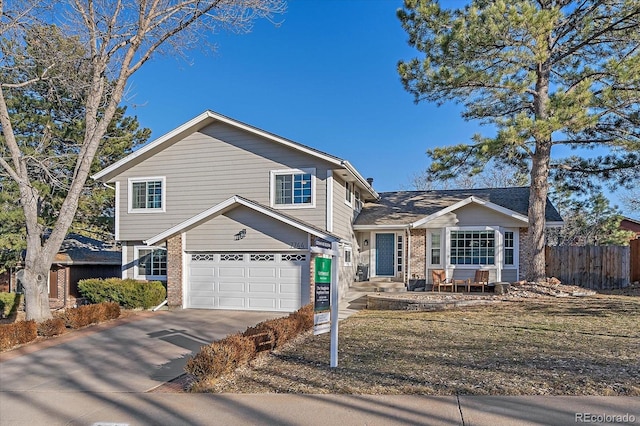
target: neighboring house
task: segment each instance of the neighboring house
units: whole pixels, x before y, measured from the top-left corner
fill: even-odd
[[[524,187],[508,188],[388,192],[380,194],[378,201],[365,204],[353,227],[356,232],[361,249],[360,262],[368,265],[369,277],[386,277],[405,281],[409,279],[426,279],[427,283],[431,283],[431,269],[445,269],[448,278],[461,279],[473,278],[475,270],[481,269],[490,271],[489,282],[513,282],[522,279],[526,272],[524,268],[527,250],[525,242],[528,226],[529,187]],[[546,213],[546,226],[562,226],[562,219],[551,203],[547,200]]]
[[[50,270],[49,283],[49,301],[52,308],[76,306],[76,300],[81,296],[78,290],[78,282],[83,279],[94,278],[104,278],[119,277],[121,268],[121,254],[114,245],[88,237],[76,234],[69,234],[62,243],[60,250],[55,257]]]
[[[108,278],[120,276],[122,255],[120,251],[112,244],[77,234],[69,234],[65,239],[54,259],[50,270],[48,282],[49,303],[51,308],[71,307],[75,305],[77,300],[81,296],[78,291],[78,282],[83,279],[94,278]],[[14,273],[4,274],[0,287],[4,291],[15,291],[20,289],[21,265],[11,271]]]
[[[631,239],[640,239],[640,221],[630,218],[626,217],[621,220],[620,225],[619,224],[620,229],[630,231],[635,233],[635,236]]]
[[[191,308],[292,311],[311,300],[312,254],[310,250],[314,238],[340,243],[339,288],[342,296],[356,277],[359,265],[368,265],[371,277],[403,281],[414,275],[426,275],[430,267],[438,266],[460,274],[470,274],[472,268],[485,267],[491,269],[493,280],[516,280],[522,273],[518,263],[523,257],[520,241],[528,226],[526,188],[461,192],[377,193],[372,186],[372,180],[364,178],[349,162],[213,112],[207,111],[96,174],[93,178],[114,186],[116,194],[116,239],[122,243],[122,277],[166,280],[169,306]],[[456,241],[457,247],[482,248],[481,254],[471,256],[468,265],[466,252],[451,256],[451,237]],[[549,223],[562,220],[551,205],[548,211]]]

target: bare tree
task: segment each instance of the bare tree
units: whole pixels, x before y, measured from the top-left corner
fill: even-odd
[[[24,265],[24,286],[27,319],[44,320],[51,317],[47,294],[47,276],[52,262],[73,220],[91,165],[124,94],[128,79],[159,51],[180,53],[208,40],[209,35],[220,30],[229,30],[242,33],[250,31],[255,20],[263,18],[270,19],[286,10],[286,2],[282,0],[66,0],[52,2],[10,3],[0,0],[2,55],[0,61],[3,71],[0,86],[0,124],[2,131],[0,165],[4,171],[18,186],[27,229],[27,247]],[[44,229],[39,220],[40,186],[29,173],[33,159],[15,134],[7,91],[48,80],[54,90],[59,84],[75,90],[84,103],[84,134],[73,169],[65,171],[69,177],[66,197],[59,207],[57,220],[51,229]],[[83,58],[70,57],[42,39],[43,47],[29,50],[25,48],[25,36],[33,26],[45,24],[57,27],[64,36],[81,43],[86,53]],[[82,66],[88,72],[76,73],[73,68]],[[45,127],[40,138],[45,144],[47,136]],[[47,168],[46,161],[38,166]],[[77,80],[78,75],[87,76]]]

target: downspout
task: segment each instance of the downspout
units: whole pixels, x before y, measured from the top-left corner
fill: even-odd
[[[154,308],[153,307],[152,312],[155,312],[168,303],[168,299],[165,299],[163,302]]]

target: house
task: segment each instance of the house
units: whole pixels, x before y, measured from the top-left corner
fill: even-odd
[[[640,239],[640,220],[633,219],[628,217],[624,217],[621,221],[619,225],[620,229],[630,231],[635,233],[635,236],[631,239]]]
[[[49,303],[52,308],[68,307],[76,305],[76,301],[81,296],[78,290],[78,282],[83,279],[94,278],[105,278],[118,277],[121,267],[121,254],[114,245],[103,241],[77,234],[69,234],[63,242],[59,251],[55,256],[49,274]]]
[[[121,252],[113,245],[93,238],[71,233],[64,240],[59,251],[55,256],[48,276],[48,286],[49,304],[52,309],[74,306],[80,296],[78,290],[78,282],[83,279],[94,278],[108,278],[120,276],[121,266]],[[0,291],[13,291],[20,290],[21,267],[19,264],[16,269],[12,269],[1,276],[0,285]]]
[[[372,179],[366,179],[347,161],[213,112],[207,111],[96,174],[93,178],[113,186],[116,194],[116,238],[122,245],[122,277],[164,280],[167,285],[169,305],[186,308],[291,311],[311,300],[313,241],[317,239],[339,244],[339,291],[342,296],[357,276],[358,269],[368,265],[372,278],[404,281],[414,275],[424,276],[430,267],[443,266],[457,275],[470,273],[472,267],[490,267],[494,280],[516,280],[522,272],[519,266],[523,248],[520,241],[528,226],[525,201],[526,188],[442,193],[420,193],[404,192],[379,194],[372,188]],[[552,206],[547,218],[551,222],[562,220]],[[451,255],[452,241],[461,249],[460,254]],[[472,250],[468,256],[463,247]]]
[[[168,305],[189,308],[235,309],[291,311],[310,301],[311,238],[340,243],[342,261],[340,267],[340,292],[344,294],[354,278],[357,265],[352,256],[358,249],[351,224],[365,201],[378,199],[378,194],[349,162],[213,112],[207,111],[96,174],[93,178],[114,186],[116,194],[116,238],[122,245],[122,276],[140,279],[157,279],[167,281]]]
[[[512,282],[520,280],[526,273],[523,268],[527,250],[525,241],[528,225],[529,187],[524,187],[510,188],[387,192],[379,194],[379,199],[365,204],[361,213],[356,219],[353,226],[361,249],[360,261],[367,265],[370,277],[387,277],[404,281],[412,279],[424,279],[431,284],[431,269],[445,270],[447,277],[461,280],[472,278],[477,269],[489,270],[489,282]],[[562,226],[562,219],[552,204],[547,200],[546,211],[546,226]]]

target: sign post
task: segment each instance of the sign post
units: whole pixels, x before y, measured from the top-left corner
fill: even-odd
[[[332,259],[323,257],[315,257],[315,281],[314,304],[314,335],[321,334],[330,331],[331,311],[331,297]]]
[[[339,278],[338,271],[338,261],[337,254],[339,253],[338,248],[338,242],[332,243],[334,267],[332,269],[331,292],[331,334],[330,339],[331,343],[330,352],[330,367],[335,368],[338,364],[338,328],[339,314],[338,303],[339,299],[338,282]]]
[[[337,367],[338,361],[338,303],[339,299],[338,282],[339,278],[338,271],[338,259],[339,251],[337,242],[330,242],[316,237],[312,242],[311,247],[311,252],[324,255],[316,257],[314,265],[315,269],[314,278],[315,278],[314,307],[314,335],[331,332],[330,340],[331,344],[330,351],[330,367]]]

